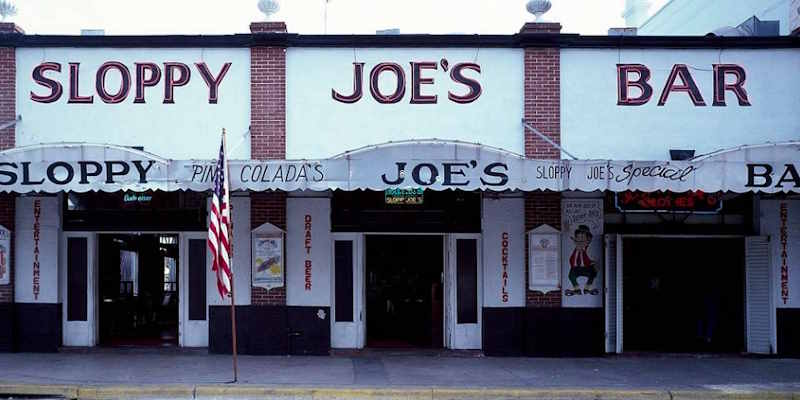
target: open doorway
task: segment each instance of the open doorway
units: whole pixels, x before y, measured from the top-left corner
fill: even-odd
[[[154,346],[165,347],[178,345],[178,282],[179,252],[178,235],[146,234],[99,234],[99,281],[100,301],[99,320],[100,344],[111,346]]]
[[[370,235],[365,238],[366,254],[366,279],[367,345],[371,347],[416,348],[443,348],[443,293],[442,278],[444,261],[443,251],[444,241],[442,236],[424,235]]]
[[[623,315],[625,351],[685,352],[730,353],[745,351],[744,309],[745,300],[744,271],[744,239],[718,238],[625,238],[623,249]]]

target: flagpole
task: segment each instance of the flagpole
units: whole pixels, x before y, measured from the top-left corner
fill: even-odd
[[[237,335],[235,311],[235,303],[233,257],[233,233],[231,228],[233,224],[232,211],[232,202],[229,189],[230,185],[229,181],[230,177],[227,149],[226,132],[224,127],[222,133],[225,162],[224,166],[227,177],[225,180],[225,192],[229,202],[228,207],[228,215],[229,223],[227,224],[228,234],[228,239],[230,248],[229,252],[230,286],[231,308],[232,338],[233,372],[234,378],[233,383],[238,382],[237,342]]]

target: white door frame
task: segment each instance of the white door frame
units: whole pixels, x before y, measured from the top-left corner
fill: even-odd
[[[714,235],[702,235],[692,234],[688,235],[674,234],[617,234],[617,280],[616,284],[617,296],[617,318],[616,322],[617,326],[617,353],[622,353],[624,349],[623,317],[624,313],[623,306],[624,306],[623,291],[623,275],[624,261],[623,252],[624,248],[623,243],[624,239],[637,238],[652,238],[675,239],[741,239],[744,241],[747,235],[726,235],[722,234]],[[743,297],[746,302],[746,293],[743,293]],[[741,329],[747,329],[744,325]],[[743,247],[742,251],[746,250]],[[742,288],[743,291],[747,289]]]
[[[59,254],[59,282],[63,298],[62,305],[62,342],[64,346],[77,346],[86,347],[97,346],[99,339],[99,305],[101,300],[99,296],[98,242],[96,232],[76,231],[63,231],[61,237],[61,242]],[[67,264],[68,238],[87,238],[87,321],[68,321],[68,271]]]
[[[483,289],[482,246],[482,234],[478,233],[468,234],[458,233],[447,235],[445,271],[445,319],[446,323],[445,336],[445,343],[447,348],[456,349],[482,349],[482,323]],[[477,275],[477,323],[463,324],[457,323],[457,289],[457,260],[456,247],[458,239],[476,239]]]
[[[208,324],[209,318],[208,305],[209,275],[210,253],[206,251],[205,273],[206,277],[205,281],[206,285],[206,306],[205,308],[206,316],[205,320],[189,320],[189,304],[188,299],[189,283],[188,279],[189,257],[189,240],[201,240],[206,241],[208,236],[208,232],[179,232],[178,284],[179,288],[178,294],[179,312],[178,338],[180,347],[208,347]]]
[[[358,349],[364,348],[366,343],[366,311],[365,288],[365,258],[364,235],[360,233],[331,233],[331,311],[331,348]],[[335,255],[335,241],[353,241],[353,322],[336,322],[336,311],[335,278],[336,274]]]

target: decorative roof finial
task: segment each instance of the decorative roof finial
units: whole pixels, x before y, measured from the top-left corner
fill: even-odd
[[[529,0],[526,5],[527,11],[535,16],[535,21],[540,22],[542,15],[549,11],[552,5],[550,0]]]
[[[280,4],[278,0],[258,0],[258,6],[259,10],[265,15],[265,20],[269,20],[271,16],[277,13],[280,9]]]
[[[2,21],[6,21],[7,18],[15,16],[17,13],[17,9],[13,2],[9,0],[0,0],[0,17],[2,17]]]

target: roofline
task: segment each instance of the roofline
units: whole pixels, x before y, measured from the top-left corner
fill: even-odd
[[[292,33],[258,33],[254,34],[211,35],[167,35],[111,36],[45,35],[0,34],[0,47],[57,47],[180,48],[192,47],[201,48],[220,48],[266,46],[289,47],[356,47],[373,48],[377,47],[436,48],[448,47],[459,48],[515,48],[538,47],[581,48],[738,48],[800,48],[800,36],[750,37],[678,36],[584,36],[576,34],[521,33],[510,35],[450,34],[444,35],[430,34],[368,35],[303,35]]]

